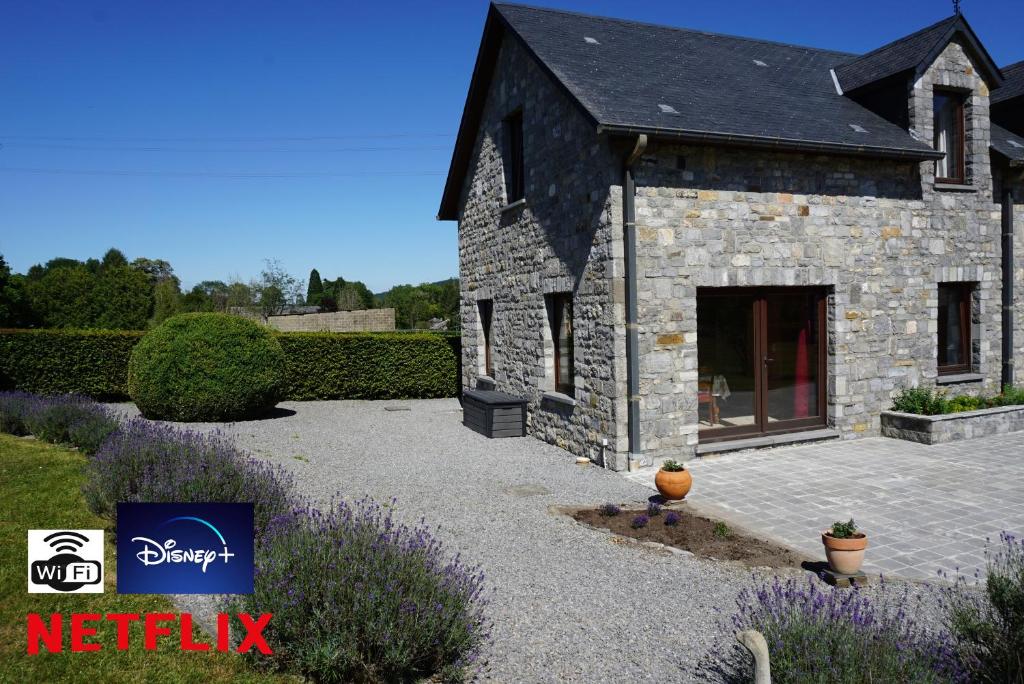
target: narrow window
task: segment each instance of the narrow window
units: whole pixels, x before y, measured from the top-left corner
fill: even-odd
[[[945,374],[968,372],[971,368],[972,352],[971,330],[972,320],[971,314],[974,285],[969,283],[939,283],[938,291],[938,373]]]
[[[557,392],[570,396],[574,395],[573,316],[572,293],[556,293],[549,296],[549,316],[554,353],[555,388]]]
[[[523,198],[525,194],[523,148],[523,120],[521,111],[517,111],[507,117],[504,121],[504,132],[503,141],[504,145],[503,156],[505,176],[506,202],[510,204]]]
[[[935,91],[933,100],[934,114],[934,148],[946,155],[936,162],[936,182],[964,184],[965,180],[964,98],[960,94],[949,91]]]
[[[484,367],[484,371],[486,376],[493,378],[492,335],[492,324],[493,304],[493,300],[479,300],[478,305],[483,337]]]

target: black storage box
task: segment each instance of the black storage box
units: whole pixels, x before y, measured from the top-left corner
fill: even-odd
[[[463,424],[468,427],[490,438],[505,437],[521,437],[526,435],[526,399],[491,390],[472,390],[463,393]]]

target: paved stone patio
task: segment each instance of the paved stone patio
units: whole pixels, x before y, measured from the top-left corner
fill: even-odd
[[[865,570],[912,579],[935,579],[938,570],[968,574],[984,569],[986,539],[997,541],[1001,530],[1024,534],[1024,432],[948,444],[931,446],[881,437],[850,441],[834,441],[768,450],[737,452],[689,461],[695,483],[687,501],[694,506],[817,557],[824,558],[819,532],[833,521],[853,517],[870,538]],[[625,477],[653,488],[655,469],[649,468]]]

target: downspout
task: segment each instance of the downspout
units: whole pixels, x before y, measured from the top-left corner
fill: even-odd
[[[633,166],[647,148],[648,140],[647,135],[639,134],[633,149],[626,159],[624,166],[623,191],[623,235],[624,239],[626,312],[627,414],[628,436],[628,468],[633,470],[643,465],[640,417],[638,313],[637,280],[637,266],[635,200],[635,184],[633,174]]]
[[[1008,176],[1002,195],[1002,228],[1001,255],[1002,277],[1002,362],[1001,387],[1014,384],[1014,231],[1014,195],[1012,181]],[[1024,178],[1024,174],[1018,174],[1018,179]]]

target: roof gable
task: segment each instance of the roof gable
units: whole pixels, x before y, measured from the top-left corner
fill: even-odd
[[[905,72],[915,72],[931,64],[954,37],[960,36],[976,61],[976,66],[991,88],[997,88],[1002,81],[1002,74],[963,16],[955,15],[835,67],[835,73],[844,91],[849,92]]]

